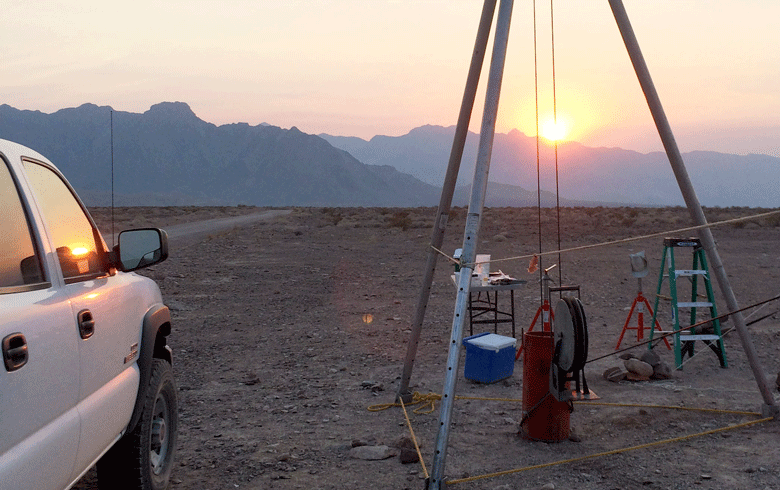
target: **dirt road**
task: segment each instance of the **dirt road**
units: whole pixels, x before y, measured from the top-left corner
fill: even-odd
[[[211,234],[223,232],[232,229],[250,225],[259,221],[272,219],[290,214],[291,210],[265,210],[242,215],[204,219],[176,224],[163,227],[168,235],[170,248],[173,250],[191,245]],[[105,231],[111,228],[101,226],[101,230],[107,243],[116,243],[111,238],[110,231],[107,236]],[[162,224],[156,223],[155,227],[162,227]]]

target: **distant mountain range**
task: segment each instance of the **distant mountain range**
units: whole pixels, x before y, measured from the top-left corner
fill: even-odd
[[[560,195],[571,202],[610,203],[655,206],[684,205],[683,200],[666,155],[663,151],[645,154],[618,148],[589,148],[575,142],[564,142],[558,147],[558,186]],[[780,207],[780,158],[753,154],[744,156],[696,150],[682,156],[700,202],[706,206],[731,206]],[[378,165],[389,165],[432,185],[442,186],[454,134],[454,127],[424,126],[397,137],[377,136],[368,141],[357,138],[319,135],[335,146],[344,149],[364,163]],[[537,162],[536,139],[514,130],[508,133],[495,135],[490,167],[490,180],[506,185],[535,190],[537,185]],[[541,142],[540,147],[540,177],[541,189],[552,192],[556,190],[555,173],[555,150],[549,143]],[[468,184],[473,178],[479,139],[477,134],[469,133],[459,176],[459,185]]]
[[[365,165],[346,152],[334,147],[318,136],[305,134],[294,128],[287,130],[267,125],[233,124],[218,126],[199,120],[186,103],[159,103],[143,114],[113,112],[115,187],[117,205],[233,205],[240,204],[266,206],[419,206],[438,202],[439,189],[386,166]],[[54,162],[89,205],[104,205],[110,202],[111,176],[111,108],[86,104],[77,108],[60,110],[52,114],[18,110],[6,105],[0,106],[0,137],[34,148]]]
[[[422,126],[400,137],[377,136],[368,141],[359,138],[306,134],[293,127],[287,130],[266,124],[252,126],[243,123],[218,126],[200,120],[184,102],[163,102],[143,113],[113,112],[115,188],[117,205],[220,205],[297,206],[432,206],[438,204],[454,133],[454,127]],[[110,202],[111,176],[111,108],[87,104],[49,114],[0,105],[0,137],[24,144],[47,156],[59,167],[89,205],[104,205]],[[616,148],[589,148],[570,141],[558,147],[559,191],[562,205],[681,205],[683,201],[664,153],[643,154]],[[780,207],[780,158],[761,155],[742,156],[711,152],[691,152],[683,156],[701,202],[707,206]],[[486,206],[535,206],[537,202],[536,140],[515,130],[495,137]],[[540,158],[541,205],[555,205],[555,154],[551,147],[542,144]],[[472,133],[468,137],[454,203],[467,204],[479,137]]]

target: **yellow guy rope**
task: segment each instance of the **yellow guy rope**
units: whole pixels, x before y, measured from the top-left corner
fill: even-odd
[[[776,215],[780,215],[780,210],[776,210],[745,217],[737,218],[701,225],[654,233],[646,235],[599,243],[545,252],[524,255],[499,259],[491,259],[491,263],[519,260],[562,253],[566,253],[583,250],[632,242],[655,237],[674,234],[740,222],[768,217]],[[431,247],[437,252],[442,255],[448,260],[452,262],[457,263],[455,259],[434,247]],[[472,267],[479,263],[463,263],[462,266]]]
[[[652,447],[745,427],[771,420],[775,417],[768,417],[698,433],[653,442],[560,461],[535,465],[483,475],[447,481],[447,485],[452,485],[502,476],[537,469],[570,463]],[[666,405],[657,405],[580,401],[576,403],[583,405],[592,405],[643,408],[656,408],[754,416],[761,416],[756,412]],[[368,411],[382,411],[392,407],[401,407],[413,442],[426,478],[429,476],[405,405],[401,399],[399,403],[391,403],[372,405],[368,407]],[[412,412],[418,414],[429,414],[435,410],[434,402],[441,399],[441,395],[434,393],[422,394],[414,392],[412,402],[408,405],[423,404]],[[456,396],[456,399],[494,401],[523,402],[518,399],[479,397]]]
[[[674,442],[678,442],[693,438],[745,427],[771,420],[775,417],[767,417],[765,418],[707,431],[639,445],[626,448],[618,449],[555,462],[541,464],[478,476],[446,481],[446,485],[452,485],[512,474],[537,469],[563,464],[577,462],[589,459],[647,448]]]
[[[418,459],[422,467],[425,478],[427,479],[429,478],[429,474],[425,465],[414,431],[405,406],[402,399],[400,399],[400,404],[403,410],[406,421],[410,432],[411,438],[415,447],[418,457]]]
[[[394,407],[404,407],[405,412],[405,406],[410,406],[418,404],[422,404],[421,406],[416,408],[412,413],[419,414],[427,414],[432,413],[435,409],[434,402],[441,399],[441,395],[435,393],[431,393],[424,395],[418,392],[414,392],[412,400],[409,404],[405,405],[401,403],[389,403],[372,405],[367,408],[368,411],[375,412],[382,411]]]
[[[654,408],[667,409],[682,410],[706,412],[725,414],[747,415],[754,416],[760,416],[760,413],[756,412],[729,410],[707,408],[689,407],[668,405],[648,405],[640,404],[618,403],[587,401],[574,401],[579,405],[590,405],[609,406],[624,407],[647,408]]]
[[[430,393],[423,395],[418,392],[414,392],[412,399],[408,406],[422,404],[413,411],[416,415],[432,413],[435,409],[435,402],[441,400],[442,396],[440,394]],[[475,397],[461,396],[457,395],[454,399],[463,400],[472,400],[493,401],[514,402],[521,403],[522,399],[482,397]],[[367,407],[367,411],[376,412],[386,410],[392,407],[406,407],[401,403],[385,403],[383,404],[377,404]]]
[[[761,414],[756,412],[697,407],[690,407],[670,405],[645,404],[629,403],[616,403],[592,401],[574,400],[578,405],[591,405],[621,407],[636,408],[669,409],[673,410],[692,411],[753,416],[760,416]],[[414,391],[412,402],[406,405],[402,403],[389,403],[372,405],[367,408],[368,411],[376,412],[385,410],[394,407],[403,407],[406,412],[406,406],[411,406],[417,404],[423,404],[412,412],[416,414],[427,414],[432,413],[435,409],[435,401],[441,400],[441,395],[436,393],[429,393],[424,395]],[[511,402],[522,403],[522,399],[486,397],[473,397],[456,395],[455,399],[462,400],[471,400],[492,401]]]

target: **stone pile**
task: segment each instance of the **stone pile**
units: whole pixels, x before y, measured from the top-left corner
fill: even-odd
[[[667,363],[661,360],[657,353],[652,350],[647,350],[641,356],[631,353],[624,353],[620,357],[624,362],[625,371],[620,367],[611,367],[604,372],[603,377],[608,380],[614,382],[618,382],[626,379],[632,381],[641,381],[671,379],[672,375],[671,369]]]
[[[373,445],[367,441],[356,439],[352,441],[352,447],[349,452],[350,456],[355,459],[366,460],[381,460],[390,458],[398,455],[400,460],[403,464],[415,463],[419,461],[419,456],[411,438],[405,436],[398,439],[393,445]]]

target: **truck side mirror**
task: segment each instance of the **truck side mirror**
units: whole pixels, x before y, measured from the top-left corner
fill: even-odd
[[[163,230],[155,228],[147,228],[122,231],[118,237],[118,243],[114,249],[115,265],[122,271],[127,272],[150,266],[164,261],[168,256],[168,244],[167,233]]]

